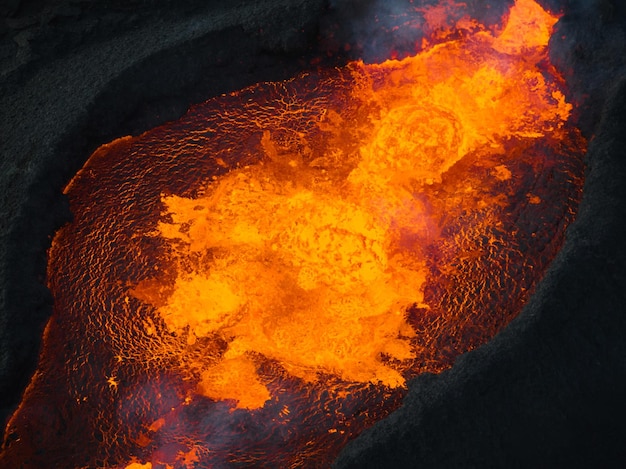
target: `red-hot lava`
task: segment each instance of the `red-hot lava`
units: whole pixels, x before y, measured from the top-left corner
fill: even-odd
[[[401,405],[407,380],[423,372],[438,372],[450,366],[456,356],[487,341],[517,313],[559,247],[580,195],[584,141],[567,121],[572,108],[560,90],[561,80],[547,60],[547,44],[556,19],[531,0],[518,0],[501,31],[494,33],[465,18],[448,31],[438,30],[439,43],[412,57],[376,64],[352,63],[344,68],[308,73],[286,82],[261,84],[197,105],[183,118],[134,138],[122,138],[98,149],[66,188],[75,220],[57,233],[49,254],[49,283],[56,310],[46,329],[39,368],[9,425],[0,461],[12,467],[325,467],[348,440]],[[434,6],[424,14],[436,23],[443,10]]]

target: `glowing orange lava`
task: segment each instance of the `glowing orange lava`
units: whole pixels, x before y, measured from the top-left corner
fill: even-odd
[[[351,63],[345,68],[304,75],[286,82],[262,84],[212,100],[191,110],[184,118],[135,138],[123,138],[99,148],[66,189],[76,219],[58,233],[50,252],[50,287],[55,297],[55,315],[48,326],[40,368],[10,426],[1,461],[34,461],[36,448],[73,448],[81,456],[72,463],[132,468],[270,464],[276,467],[327,466],[347,440],[398,407],[409,379],[424,371],[437,372],[451,365],[455,357],[489,339],[517,313],[559,246],[580,194],[584,142],[567,122],[572,108],[562,93],[560,78],[547,61],[547,45],[556,19],[531,0],[518,0],[508,15],[508,23],[497,35],[465,17],[449,30],[435,33],[448,39],[412,57],[377,64]],[[89,454],[71,442],[71,431],[38,441],[27,427],[35,428],[32,409],[47,397],[61,406],[64,429],[87,428],[78,439]],[[434,7],[426,17],[444,25],[441,8]],[[54,399],[45,391],[57,388]]]
[[[476,33],[470,41],[444,43],[412,58],[375,65],[355,64],[349,67],[353,82],[350,100],[369,111],[347,121],[333,110],[319,109],[318,124],[334,141],[319,153],[306,133],[291,129],[290,142],[276,141],[272,134],[285,131],[260,120],[262,158],[259,163],[235,170],[206,186],[201,197],[162,196],[170,221],[159,223],[157,234],[170,242],[169,260],[176,263],[177,276],[164,305],[158,296],[164,285],[151,280],[135,289],[135,295],[156,306],[168,329],[194,343],[198,337],[220,336],[228,345],[219,363],[194,363],[202,372],[197,391],[213,399],[234,399],[243,408],[259,408],[272,397],[255,372],[254,352],[279,362],[290,374],[309,381],[326,372],[347,381],[403,386],[402,372],[416,356],[410,341],[416,335],[404,317],[411,305],[425,306],[422,292],[428,273],[422,249],[434,241],[443,214],[428,209],[420,197],[426,185],[441,183],[443,174],[465,156],[480,149],[483,156],[503,153],[502,140],[518,137],[535,139],[560,131],[571,109],[556,86],[549,86],[534,62],[544,54],[555,19],[534,3],[520,2],[512,9],[507,27],[497,38],[486,32]],[[353,150],[340,131],[347,124],[363,135]],[[498,204],[499,192],[479,201],[486,205]],[[186,269],[195,255],[207,257],[200,265]],[[533,62],[511,58],[536,56]]]

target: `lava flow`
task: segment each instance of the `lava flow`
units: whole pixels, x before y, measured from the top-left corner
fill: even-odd
[[[429,46],[416,55],[379,64],[351,63],[343,68],[307,73],[286,82],[259,84],[194,106],[183,118],[136,137],[124,137],[99,148],[65,189],[75,219],[58,232],[49,253],[49,285],[54,297],[54,314],[46,329],[39,367],[8,427],[0,461],[7,467],[116,467],[120,468],[265,467],[327,467],[347,441],[400,406],[408,380],[424,372],[438,372],[452,365],[455,357],[487,341],[517,314],[561,244],[567,224],[572,221],[582,188],[584,141],[568,119],[572,110],[562,91],[563,81],[547,59],[548,40],[557,19],[531,0],[517,0],[499,29],[491,30],[465,17],[448,29],[436,28]],[[440,20],[441,8],[423,9],[425,19]]]

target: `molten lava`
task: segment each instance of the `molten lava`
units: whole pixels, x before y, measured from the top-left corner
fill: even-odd
[[[437,372],[451,365],[455,357],[487,341],[517,313],[558,248],[579,199],[584,142],[568,121],[572,107],[562,94],[560,77],[547,61],[547,44],[556,19],[531,0],[517,0],[506,25],[497,35],[465,17],[448,30],[439,29],[432,36],[447,39],[412,57],[377,64],[351,63],[346,68],[309,73],[286,82],[261,84],[196,106],[183,118],[134,138],[122,138],[98,149],[66,189],[75,219],[58,233],[50,250],[49,283],[55,299],[55,313],[46,330],[40,367],[8,427],[1,460],[36,468],[52,460],[60,467],[204,467],[217,465],[291,467],[328,465],[347,440],[399,407],[408,380],[424,371]],[[424,15],[439,23],[442,10],[434,6]],[[42,435],[48,425],[59,431]]]

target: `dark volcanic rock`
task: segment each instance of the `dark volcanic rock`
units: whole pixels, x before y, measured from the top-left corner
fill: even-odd
[[[22,0],[5,0],[0,7],[0,17],[11,17],[16,13],[20,6]]]

